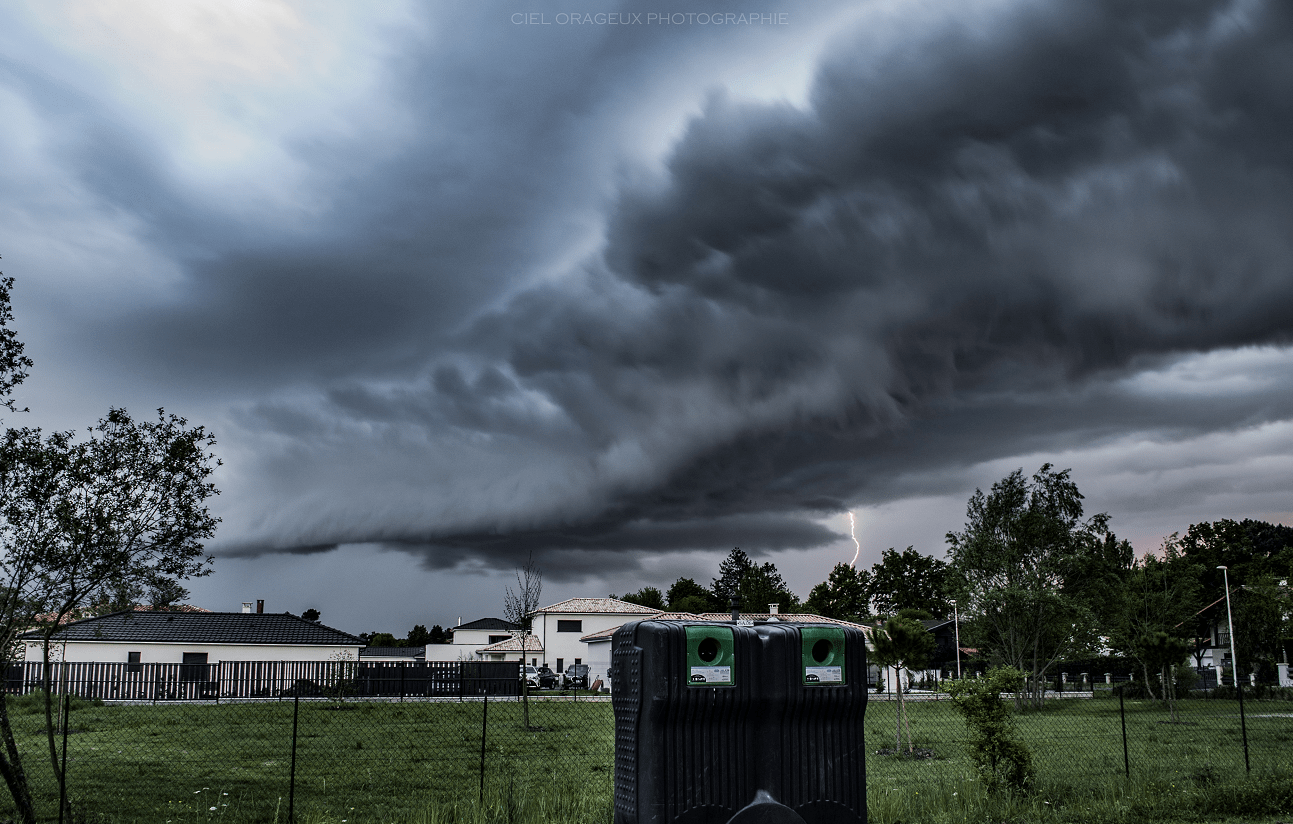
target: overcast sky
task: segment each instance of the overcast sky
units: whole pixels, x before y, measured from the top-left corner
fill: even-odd
[[[1248,517],[1293,524],[1293,10],[1286,2],[831,0],[690,3],[495,0],[383,3],[198,0],[33,0],[0,6],[0,268],[14,279],[14,325],[36,365],[6,423],[83,429],[115,405],[142,415],[160,406],[214,429],[222,458],[214,575],[191,584],[195,604],[220,611],[262,597],[270,611],[321,609],[324,622],[349,631],[392,630],[500,615],[503,583],[529,551],[545,571],[544,602],[666,585],[682,574],[707,583],[731,546],[775,562],[801,596],[853,553],[847,512],[856,513],[863,565],[891,546],[942,555],[945,532],[962,528],[966,498],[1017,468],[1070,467],[1088,506],[1144,552],[1197,521]]]

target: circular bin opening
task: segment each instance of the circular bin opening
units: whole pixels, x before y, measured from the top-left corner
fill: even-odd
[[[815,661],[819,663],[824,663],[829,659],[833,651],[833,645],[830,640],[824,638],[817,641],[812,648],[812,656]]]
[[[697,649],[697,654],[700,659],[705,662],[711,662],[717,658],[721,647],[715,638],[704,638],[699,643]]]

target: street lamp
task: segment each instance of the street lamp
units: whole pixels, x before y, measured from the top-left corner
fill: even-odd
[[[1232,657],[1232,671],[1236,688],[1240,689],[1238,661],[1236,652],[1231,609],[1230,593],[1228,583],[1228,568],[1223,565],[1216,568],[1223,571],[1223,579],[1226,599],[1229,637]]]
[[[950,602],[954,609],[954,623],[957,669],[957,679],[960,680],[962,676],[961,669],[961,654],[959,642],[959,615],[957,611],[957,601],[951,598]]]

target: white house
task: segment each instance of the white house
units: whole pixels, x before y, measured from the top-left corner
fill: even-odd
[[[478,651],[485,647],[505,641],[512,637],[512,632],[519,630],[520,626],[498,618],[483,618],[464,624],[460,622],[453,630],[453,643],[454,653],[451,657],[441,658],[438,654],[436,660],[458,660],[462,658],[480,658]],[[514,657],[507,660],[518,660]],[[519,646],[515,649],[519,654]],[[491,660],[504,660],[500,658]]]
[[[542,656],[543,648],[540,640],[532,634],[523,638],[510,636],[505,640],[476,649],[477,658],[488,661],[525,661],[532,664]],[[526,652],[523,659],[521,650],[523,640]]]
[[[570,664],[584,664],[589,655],[587,645],[580,639],[591,631],[618,626],[630,620],[641,619],[659,614],[658,610],[610,598],[574,598],[537,610],[532,620],[532,632],[539,640],[539,648],[529,654],[529,664],[541,661],[556,671],[563,672]]]
[[[73,662],[96,662],[210,664],[226,661],[305,661],[356,660],[363,643],[358,637],[287,613],[234,613],[132,610],[66,623],[52,637],[51,660]],[[20,636],[27,661],[42,661],[41,632],[33,631]]]
[[[586,635],[580,638],[586,649],[586,662],[589,666],[589,685],[600,679],[605,687],[610,687],[611,642],[614,634],[623,624],[621,623]],[[698,615],[678,612],[657,612],[647,616],[635,616],[632,620],[640,620],[647,618],[666,620],[685,620],[696,621],[707,620]]]

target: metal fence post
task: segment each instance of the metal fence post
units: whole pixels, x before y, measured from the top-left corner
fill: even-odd
[[[488,688],[484,693],[482,716],[482,729],[481,750],[480,773],[479,803],[483,806],[483,795],[485,780],[485,767],[487,724],[488,694]]]
[[[1129,779],[1130,775],[1125,713],[1124,694],[1124,687],[1119,685],[1118,690],[1120,709],[1120,713],[1122,728],[1122,739],[1124,754],[1124,759],[1125,775]]]
[[[294,824],[294,796],[295,774],[299,709],[299,693],[294,698],[294,705],[292,729],[292,742],[290,762],[289,785],[289,801],[288,824]]]
[[[1249,760],[1249,750],[1246,729],[1246,717],[1244,705],[1242,684],[1237,676],[1234,679],[1238,694],[1241,723],[1241,728],[1246,772],[1250,773],[1251,771]]]

